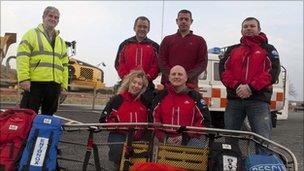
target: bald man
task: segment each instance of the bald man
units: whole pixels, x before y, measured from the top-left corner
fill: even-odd
[[[156,97],[154,102],[155,106],[153,114],[154,122],[159,123],[175,125],[203,127],[209,127],[210,122],[210,118],[209,111],[202,98],[199,93],[192,89],[187,86],[186,82],[188,78],[185,70],[181,65],[177,65],[172,67],[169,74],[169,80],[170,82],[164,90],[160,91]],[[201,146],[200,141],[192,141],[197,138],[184,135],[183,137],[175,132],[165,133],[160,130],[157,130],[156,133],[157,138],[161,141],[166,141],[170,144],[181,145],[197,146]]]
[[[182,66],[178,65],[175,66],[170,70],[169,79],[170,82],[177,93],[181,92],[182,91],[187,88],[186,83],[186,82],[188,78],[188,77],[185,70]]]

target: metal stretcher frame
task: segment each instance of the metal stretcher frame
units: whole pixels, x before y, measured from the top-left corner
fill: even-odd
[[[217,137],[221,137],[236,138],[242,140],[246,140],[251,141],[262,146],[275,153],[280,155],[285,162],[284,163],[288,170],[298,171],[298,163],[296,158],[294,154],[287,148],[273,141],[263,137],[257,134],[252,132],[231,130],[223,129],[210,128],[198,127],[186,126],[186,127],[179,125],[174,125],[155,123],[82,123],[80,124],[64,124],[62,127],[63,131],[72,131],[91,130],[92,133],[107,130],[107,131],[116,130],[128,130],[131,128],[137,129],[141,129],[145,128],[151,130],[159,129],[166,130],[172,129],[179,130],[182,126],[184,130],[189,133],[193,133],[205,135],[211,135],[216,138]],[[102,143],[102,145],[106,145],[108,143]],[[68,141],[64,143],[69,143]]]

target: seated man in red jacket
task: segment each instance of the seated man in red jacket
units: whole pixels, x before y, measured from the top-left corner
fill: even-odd
[[[186,126],[209,127],[210,122],[210,118],[209,111],[203,100],[203,99],[199,93],[192,89],[188,88],[186,82],[188,78],[185,70],[181,65],[176,65],[170,70],[169,79],[170,83],[166,85],[166,88],[157,94],[154,102],[155,106],[153,114],[155,124],[156,123],[161,123],[166,124]],[[193,145],[193,141],[195,138],[187,136],[183,136],[179,134],[175,131],[173,131],[168,134],[161,130],[157,130],[156,133],[157,138],[161,141],[167,140],[167,143],[178,145],[201,146],[202,142],[197,142]]]

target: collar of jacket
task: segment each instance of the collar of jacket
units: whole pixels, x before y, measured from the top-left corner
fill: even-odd
[[[122,93],[121,92],[121,96],[122,96],[124,100],[132,102],[130,101],[137,101],[135,100],[136,96],[134,96],[129,92],[127,90],[125,91]]]
[[[193,35],[193,31],[191,29],[190,32],[185,36],[192,35]],[[179,29],[178,29],[176,34],[180,36],[182,36],[180,32],[179,33]]]
[[[134,36],[126,40],[127,42],[134,43],[152,43],[153,41],[147,37],[143,40],[144,41],[138,42],[138,39],[137,41],[136,36]]]
[[[186,87],[180,92],[176,92],[176,91],[171,83],[168,83],[167,85],[169,93],[179,95],[186,94],[190,93],[188,92],[191,91],[191,87],[190,89],[186,83]]]
[[[267,43],[268,41],[266,34],[262,32],[260,32],[260,34],[256,36],[242,36],[242,38],[240,40],[241,44],[250,46],[250,47],[255,45],[259,45],[263,43]]]
[[[46,35],[47,35],[47,34],[43,26],[43,23],[42,23],[38,25],[37,28],[39,31]],[[55,37],[57,37],[59,35],[60,31],[55,29]]]

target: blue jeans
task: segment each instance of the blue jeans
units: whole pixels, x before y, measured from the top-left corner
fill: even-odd
[[[242,125],[246,116],[248,117],[249,123],[253,132],[258,134],[266,138],[271,139],[271,131],[272,127],[271,116],[269,105],[267,102],[260,101],[256,100],[228,100],[228,103],[226,108],[224,117],[225,123],[225,127],[226,129],[237,130],[241,130]]]
[[[123,142],[124,143],[126,139],[126,135],[118,134],[120,133],[110,132],[108,136],[108,143],[110,143],[117,142],[115,143],[121,142],[122,144],[117,144],[109,145],[109,153],[108,151],[109,160],[114,162],[115,164],[119,165],[120,163],[121,158],[123,149]]]

